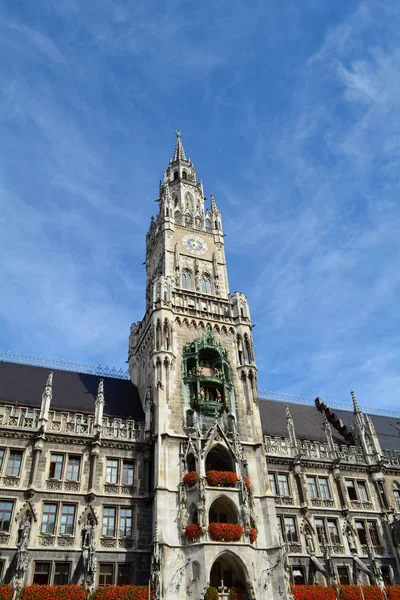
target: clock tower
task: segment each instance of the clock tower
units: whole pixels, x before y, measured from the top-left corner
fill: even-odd
[[[151,450],[148,461],[148,492],[153,498],[154,510],[152,579],[156,598],[171,599],[202,598],[209,587],[215,588],[220,598],[228,598],[233,587],[247,599],[290,598],[286,559],[279,545],[274,500],[270,493],[260,417],[258,407],[257,374],[252,337],[252,325],[247,300],[243,293],[229,292],[221,214],[212,194],[208,203],[194,165],[185,152],[178,130],[174,154],[166,168],[159,192],[159,213],[151,220],[146,239],[146,312],[142,321],[132,325],[129,343],[129,369],[132,380],[138,387],[145,411],[147,436]]]

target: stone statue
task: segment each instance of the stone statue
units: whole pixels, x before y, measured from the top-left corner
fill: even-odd
[[[346,534],[349,546],[351,552],[356,552],[357,549],[353,533],[351,529],[349,527],[346,532]]]
[[[21,523],[19,529],[19,540],[17,546],[20,550],[26,550],[28,546],[30,536],[31,526],[31,521],[30,516],[31,515],[27,514],[25,519]]]
[[[311,532],[309,528],[306,528],[305,534],[306,544],[307,550],[309,554],[315,554],[315,547],[313,537]]]

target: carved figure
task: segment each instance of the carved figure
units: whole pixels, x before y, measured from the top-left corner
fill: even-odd
[[[29,515],[27,514],[25,519],[21,523],[19,529],[19,540],[17,546],[20,550],[26,550],[28,546],[30,536],[31,526],[31,520]]]
[[[216,395],[216,399],[218,403],[222,402],[222,397],[221,393],[217,388]]]
[[[312,535],[312,534],[309,528],[307,528],[305,534],[307,550],[309,554],[314,554],[315,552],[315,548],[314,541]]]
[[[350,550],[351,550],[352,552],[357,550],[355,541],[354,536],[350,528],[348,528],[346,532],[348,542]]]

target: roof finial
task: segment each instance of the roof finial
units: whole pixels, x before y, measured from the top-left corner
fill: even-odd
[[[186,155],[183,146],[181,138],[182,133],[180,130],[176,130],[175,133],[177,137],[175,149],[173,158],[173,162],[181,160],[187,161]]]
[[[350,393],[353,401],[354,411],[355,413],[359,413],[362,412],[359,405],[355,395],[355,392],[352,390],[350,390]]]

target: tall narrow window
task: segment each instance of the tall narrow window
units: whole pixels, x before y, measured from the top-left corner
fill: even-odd
[[[326,537],[325,524],[323,519],[319,518],[315,518],[315,525],[318,541],[320,545],[322,545],[326,544]]]
[[[357,481],[357,485],[359,498],[362,502],[368,502],[369,500],[367,489],[366,482],[361,480],[362,481]]]
[[[41,527],[41,534],[54,534],[56,517],[57,508],[57,504],[44,503]]]
[[[132,527],[133,523],[133,512],[131,508],[120,508],[120,537],[132,537],[132,531],[133,531]]]
[[[332,544],[340,544],[340,538],[337,524],[336,520],[332,519],[328,519],[327,522],[329,537]]]
[[[7,476],[12,476],[19,477],[20,473],[22,458],[22,452],[18,451],[11,450],[10,453],[6,473]]]
[[[78,481],[79,479],[80,463],[80,458],[78,457],[73,456],[69,456],[67,465],[66,480],[69,481]]]
[[[57,479],[61,479],[62,478],[62,474],[64,457],[63,455],[56,454],[52,454],[51,457],[50,461],[49,478]]]
[[[326,478],[319,478],[319,485],[321,497],[323,499],[331,499],[330,489],[329,486],[328,479]]]
[[[396,506],[397,513],[398,512],[400,512],[400,485],[396,482],[394,482],[392,488],[393,486],[393,494]]]
[[[118,481],[118,460],[114,459],[107,459],[106,472],[106,482],[109,483],[117,483]]]
[[[318,492],[316,482],[316,478],[313,476],[307,476],[307,485],[310,498],[317,498],[318,496]]]
[[[211,294],[211,280],[209,276],[208,275],[204,275],[201,280],[201,289],[202,293],[209,294]]]
[[[367,536],[364,522],[362,521],[356,521],[356,527],[359,539],[361,544],[363,545],[367,545]]]
[[[297,542],[298,540],[294,517],[284,517],[285,530],[286,540],[289,542]]]
[[[268,478],[270,485],[272,494],[275,495],[277,495],[277,489],[276,484],[275,477],[273,473],[268,473]]]
[[[5,451],[3,448],[0,448],[0,471],[3,465],[3,462]]]
[[[122,474],[122,484],[130,486],[133,485],[134,481],[134,463],[130,461],[123,461]]]
[[[11,517],[13,506],[13,502],[0,501],[0,531],[8,532],[10,528]]]
[[[72,535],[74,527],[75,509],[75,505],[63,505],[61,515],[60,534],[65,534]]]
[[[288,476],[285,474],[278,474],[278,480],[279,492],[280,496],[289,496],[289,491]]]
[[[191,290],[192,290],[192,279],[191,275],[189,271],[183,271],[182,276],[182,289]]]
[[[379,546],[380,544],[376,521],[367,521],[368,530],[372,545],[375,546]]]
[[[345,481],[349,498],[350,500],[354,500],[354,501],[358,500],[358,499],[354,483],[354,480],[352,480],[346,479]]]
[[[103,516],[102,535],[107,536],[114,537],[115,533],[116,509],[115,507],[104,507],[103,512]]]

